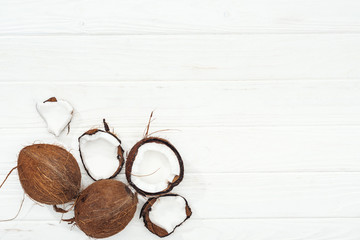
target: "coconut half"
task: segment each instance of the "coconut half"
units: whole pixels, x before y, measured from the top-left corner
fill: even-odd
[[[73,114],[73,107],[67,101],[63,100],[57,100],[54,96],[45,101],[37,103],[36,108],[42,118],[43,118],[47,125],[48,131],[58,137],[62,131],[68,126],[72,118]]]
[[[78,138],[79,144],[79,149],[82,162],[86,171],[91,178],[96,181],[102,179],[109,179],[114,177],[120,172],[122,167],[124,163],[124,151],[121,146],[121,142],[119,138],[115,135],[109,131],[109,130],[106,124],[105,131],[97,129],[93,129],[86,132]]]
[[[126,176],[129,183],[137,192],[143,195],[157,195],[166,193],[170,191],[183,180],[184,168],[182,159],[179,153],[174,146],[164,139],[153,137],[149,137],[143,139],[134,145],[129,153],[126,164]]]
[[[184,222],[191,216],[192,212],[185,198],[179,195],[175,194],[169,194],[154,198],[150,198],[144,205],[139,216],[143,218],[144,223],[148,230],[160,237],[164,237],[169,235],[174,232],[174,230]]]

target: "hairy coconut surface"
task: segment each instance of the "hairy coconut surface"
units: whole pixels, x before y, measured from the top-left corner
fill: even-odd
[[[53,97],[43,102],[39,102],[36,106],[39,113],[46,123],[48,128],[48,131],[58,137],[62,131],[68,126],[72,118],[73,114],[73,107],[67,101],[63,100],[58,100],[54,97]]]
[[[81,175],[79,167],[75,159],[72,154],[63,148],[55,145],[45,144],[35,144],[22,148],[18,157],[18,173],[21,184],[26,194],[37,202],[47,204],[53,205],[66,203],[77,197],[80,191]]]
[[[137,196],[131,192],[131,190],[123,183],[119,181],[111,179],[107,179],[105,180],[100,180],[93,183],[81,192],[75,204],[75,221],[77,226],[87,235],[94,238],[103,238],[111,236],[119,232],[124,229],[134,216],[137,206]]]
[[[133,146],[129,153],[126,163],[126,176],[129,183],[136,191],[143,195],[157,195],[169,192],[183,180],[184,168],[182,159],[178,151],[171,143],[164,139],[155,137],[148,137],[141,140]]]
[[[174,230],[184,222],[191,216],[192,212],[185,198],[179,195],[175,194],[168,194],[155,198],[151,198],[146,202],[142,208],[140,215],[143,219],[144,223],[148,230],[160,237],[164,237],[169,235],[174,232]]]
[[[93,180],[108,179],[115,177],[121,170],[124,163],[124,151],[121,146],[121,141],[117,137],[117,136],[110,132],[107,125],[104,120],[105,131],[98,129],[93,129],[86,132],[78,138],[79,146],[80,156],[85,169],[88,174]]]

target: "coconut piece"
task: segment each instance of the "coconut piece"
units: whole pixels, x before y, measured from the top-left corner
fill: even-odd
[[[80,189],[81,176],[80,169],[75,159],[70,152],[59,146],[46,144],[35,144],[26,147],[21,150],[18,159],[18,173],[21,184],[26,194],[37,202],[51,205],[62,204],[66,203],[74,199],[78,196]]]
[[[103,238],[111,236],[123,230],[134,216],[137,206],[137,196],[123,183],[119,181],[106,179],[94,182],[84,190],[80,194],[75,204],[75,216],[74,220],[77,226],[87,235],[94,238]]]
[[[192,212],[188,204],[187,200],[183,197],[179,195],[175,194],[168,194],[159,197],[153,198],[148,199],[142,208],[140,215],[143,219],[144,223],[148,230],[160,237],[164,237],[169,235],[174,232],[174,230],[184,222],[191,216]]]
[[[109,179],[114,177],[120,172],[122,167],[124,163],[124,151],[121,146],[121,142],[119,138],[114,134],[110,132],[109,128],[104,120],[105,131],[98,129],[93,129],[86,132],[81,136],[79,138],[79,149],[82,162],[86,171],[91,178],[96,181],[102,179]]]
[[[48,131],[58,137],[62,131],[68,126],[72,118],[73,114],[73,108],[67,101],[63,100],[58,100],[54,97],[53,97],[43,102],[37,103],[36,107],[41,117],[43,118],[47,125]]]
[[[182,159],[179,153],[174,146],[164,139],[155,137],[147,137],[135,144],[130,151],[126,164],[126,176],[129,183],[137,192],[143,195],[157,195],[166,193],[170,191],[183,180],[184,168]]]

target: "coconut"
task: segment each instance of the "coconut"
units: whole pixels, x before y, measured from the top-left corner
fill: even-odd
[[[148,230],[160,237],[164,237],[169,235],[174,232],[174,230],[184,222],[191,216],[192,212],[188,204],[187,200],[183,197],[179,195],[175,194],[168,194],[159,197],[153,198],[148,199],[142,208],[140,215],[143,219],[144,223]]]
[[[46,123],[48,128],[48,131],[58,137],[62,131],[68,126],[72,118],[73,114],[73,107],[67,101],[63,100],[58,100],[54,97],[53,97],[43,102],[39,102],[36,106],[39,113]]]
[[[20,182],[26,194],[31,198],[40,203],[53,205],[66,203],[77,197],[80,191],[81,175],[79,167],[75,159],[72,154],[63,148],[55,145],[43,144],[35,144],[26,147],[21,150],[18,159],[18,165],[17,165]]]
[[[119,181],[111,179],[107,179],[105,180],[100,180],[93,183],[81,192],[75,204],[75,217],[74,219],[77,226],[87,235],[94,238],[103,238],[111,236],[123,230],[134,216],[137,206],[137,196],[131,192],[131,190],[123,183]]]
[[[114,178],[121,170],[124,163],[124,151],[121,146],[121,142],[119,138],[114,134],[110,131],[108,125],[103,119],[105,130],[96,129],[92,129],[86,132],[78,138],[79,146],[80,156],[85,169],[89,176],[94,180],[107,179]]]
[[[146,137],[133,146],[129,153],[126,164],[126,177],[130,185],[139,193],[143,195],[158,195],[168,193],[183,180],[184,168],[182,159],[178,151],[171,143],[164,139],[155,137]]]

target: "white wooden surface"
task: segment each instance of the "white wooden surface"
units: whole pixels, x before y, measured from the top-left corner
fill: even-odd
[[[194,213],[192,218],[166,239],[173,240],[188,239],[305,240],[360,240],[360,2],[356,0],[158,0],[110,0],[106,1],[84,0],[2,0],[0,4],[0,173],[1,180],[16,163],[18,153],[22,147],[35,142],[59,143],[67,147],[79,161],[77,137],[89,128],[101,126],[101,119],[105,117],[122,140],[127,151],[141,137],[150,112],[155,109],[155,121],[152,126],[153,131],[169,128],[176,130],[157,134],[175,143],[184,158],[186,174],[183,182],[173,191],[187,197]],[[53,212],[51,207],[38,205],[27,198],[19,217],[12,222],[0,223],[0,240],[31,239],[89,239],[79,230],[59,221],[61,215]],[[44,123],[35,110],[35,102],[53,96],[71,101],[75,109],[70,135],[63,134],[57,139],[47,132]],[[0,219],[12,217],[17,211],[23,192],[15,172],[0,191]],[[136,216],[124,231],[109,239],[158,239],[145,228]],[[83,170],[83,188],[92,182]],[[123,173],[117,179],[125,181]]]

